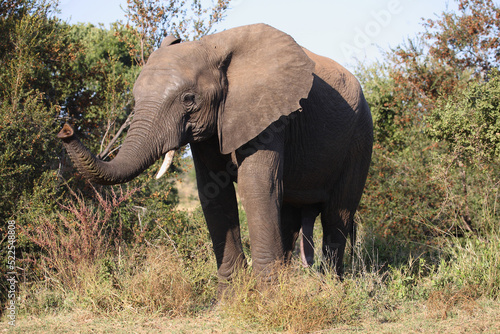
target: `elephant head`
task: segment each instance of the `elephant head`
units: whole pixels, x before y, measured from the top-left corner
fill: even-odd
[[[300,109],[300,100],[307,97],[313,81],[313,63],[291,37],[267,25],[258,24],[232,29],[207,36],[198,41],[181,43],[172,37],[167,37],[159,49],[152,53],[134,85],[135,111],[133,119],[121,149],[112,161],[103,161],[96,158],[79,142],[70,126],[66,124],[57,136],[62,139],[74,164],[84,176],[97,183],[112,184],[127,182],[145,170],[163,155],[191,142],[199,142],[218,135],[221,153],[228,154],[252,139],[280,117]]]

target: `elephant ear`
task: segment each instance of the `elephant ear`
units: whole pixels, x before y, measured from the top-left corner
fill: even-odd
[[[300,100],[307,97],[312,85],[313,79],[314,62],[308,57],[300,46],[288,35],[276,29],[264,24],[257,24],[232,29],[205,37],[202,41],[215,50],[220,53],[221,67],[226,73],[228,84],[224,107],[220,109],[218,117],[218,131],[221,153],[226,154],[234,151],[257,136],[271,124],[282,116],[287,115],[300,109]]]
[[[171,35],[168,36],[166,36],[163,40],[160,47],[166,47],[171,45],[180,43],[181,41],[182,40]]]

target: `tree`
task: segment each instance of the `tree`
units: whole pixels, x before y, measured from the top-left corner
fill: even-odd
[[[14,1],[2,1],[0,5],[0,30],[2,34],[0,55],[0,219],[4,221],[19,211],[16,207],[22,197],[29,198],[36,184],[49,172],[53,177],[52,187],[58,187],[56,175],[75,182],[81,182],[73,170],[65,167],[64,153],[55,135],[61,123],[69,121],[75,124],[83,141],[94,151],[102,152],[103,159],[118,148],[110,144],[120,144],[120,133],[127,131],[121,124],[131,117],[133,107],[132,88],[139,69],[126,41],[132,41],[136,35],[133,27],[117,23],[108,30],[90,25],[69,25],[54,17],[54,4],[43,0],[19,0]],[[199,6],[197,14],[212,13],[206,24],[200,21],[193,26],[193,34],[210,31],[214,22],[221,19],[226,2],[221,2],[211,13]],[[175,16],[179,23],[183,21],[184,11],[176,14],[165,13],[166,17]],[[173,191],[163,201],[176,202]],[[150,184],[148,193],[153,194],[159,185]]]
[[[135,39],[139,42],[138,45],[133,42],[129,43],[131,52],[141,66],[144,65],[148,57],[154,49],[159,47],[164,37],[171,35],[187,40],[199,39],[201,37],[212,32],[214,25],[223,19],[226,10],[230,0],[218,0],[208,8],[204,8],[201,0],[193,0],[189,6],[186,1],[180,0],[127,0],[127,17],[129,21],[126,27],[132,29]]]
[[[437,20],[428,19],[425,25],[427,31],[422,35],[425,39],[430,41],[429,50],[429,55],[437,60],[446,64],[450,67],[465,71],[472,68],[475,78],[484,78],[491,69],[500,65],[500,8],[491,0],[458,0],[459,13],[443,13],[441,18]]]
[[[425,115],[434,107],[436,101],[443,95],[450,95],[457,89],[464,88],[468,80],[477,80],[485,77],[489,70],[500,65],[500,8],[491,0],[457,0],[459,9],[457,13],[451,12],[443,12],[439,18],[434,20],[429,19],[424,24],[425,31],[419,35],[415,41],[410,40],[394,49],[388,56],[394,67],[391,77],[396,81],[398,98],[403,101],[416,101],[415,106],[418,113]]]
[[[425,32],[386,53],[386,63],[360,68],[360,78],[374,117],[376,139],[374,155],[361,212],[367,219],[377,225],[375,229],[385,236],[398,236],[428,242],[431,235],[457,234],[482,228],[486,210],[493,218],[498,216],[494,209],[494,189],[498,189],[498,157],[498,120],[497,75],[495,69],[499,67],[500,47],[499,40],[500,8],[491,1],[459,0],[458,12],[443,12],[437,19],[424,21]]]
[[[59,109],[54,103],[58,94],[52,91],[55,76],[51,73],[53,62],[57,59],[65,59],[69,54],[65,52],[56,53],[62,42],[58,36],[60,30],[55,20],[49,19],[50,7],[44,3],[38,4],[34,1],[23,1],[12,7],[3,8],[2,27],[5,33],[4,45],[10,45],[9,49],[1,51],[0,79],[0,219],[3,223],[14,212],[16,204],[21,195],[32,187],[35,181],[48,170],[57,166],[57,158],[54,123]]]
[[[78,46],[79,51],[68,65],[72,69],[73,77],[78,84],[77,88],[69,92],[61,105],[65,121],[71,121],[79,131],[79,133],[89,145],[94,152],[103,152],[113,137],[132,110],[133,105],[132,86],[140,70],[129,53],[128,46],[115,36],[125,32],[120,24],[114,24],[111,31],[88,24],[71,25],[69,36],[72,44]],[[101,155],[104,159],[110,152],[109,150]]]

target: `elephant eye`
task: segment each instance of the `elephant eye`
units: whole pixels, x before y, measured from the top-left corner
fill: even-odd
[[[181,99],[184,106],[187,108],[193,107],[195,104],[196,97],[195,96],[193,93],[187,93],[183,94]]]

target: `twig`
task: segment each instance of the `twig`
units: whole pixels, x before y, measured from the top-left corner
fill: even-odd
[[[132,111],[127,118],[118,131],[112,139],[104,150],[96,156],[100,159],[103,159],[107,157],[110,153],[111,148],[116,142],[124,130],[130,125],[134,112]]]
[[[104,142],[112,126],[114,125],[115,121],[110,121],[112,120],[108,119],[108,124],[105,133],[102,138],[100,145],[100,150],[101,152],[104,145]]]
[[[178,251],[175,243],[166,231],[158,224],[157,223],[157,227],[162,231],[163,231],[171,243],[173,247],[175,252],[179,257],[179,258],[183,259],[180,256],[179,252]]]
[[[147,209],[145,207],[137,206],[132,206],[132,207],[138,214],[139,225],[142,233],[143,231],[143,229],[141,217],[141,210],[143,215],[146,213]]]

